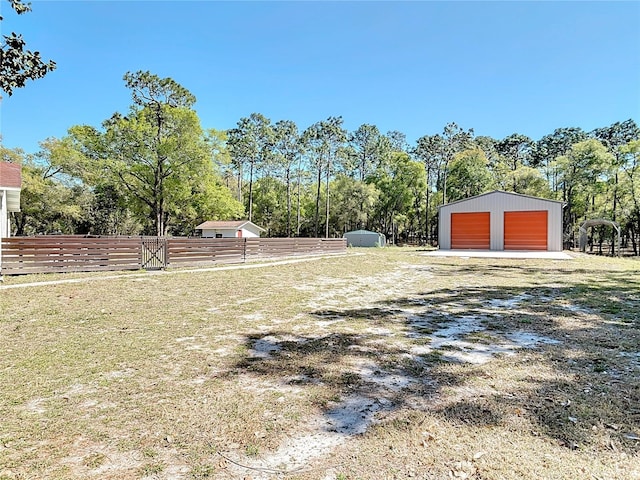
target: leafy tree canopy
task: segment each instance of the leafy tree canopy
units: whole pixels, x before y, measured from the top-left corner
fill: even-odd
[[[103,132],[89,126],[77,126],[70,129],[71,142],[84,159],[86,180],[101,187],[100,191],[110,196],[109,204],[117,203],[120,196],[144,226],[144,231],[161,236],[170,233],[191,234],[194,226],[204,220],[240,217],[243,212],[242,206],[232,198],[228,189],[219,183],[214,156],[226,157],[220,134],[213,131],[205,132],[196,113],[192,108],[195,98],[189,91],[170,78],[161,78],[149,72],[139,72],[125,74],[124,80],[132,95],[133,103],[127,116],[117,113],[103,123]]]
[[[0,88],[10,96],[16,88],[23,88],[28,80],[33,80],[44,77],[48,73],[56,68],[56,63],[52,61],[45,62],[38,51],[33,52],[26,49],[26,43],[20,34],[13,32],[9,35],[3,35],[2,42],[0,45]],[[18,15],[31,11],[31,7],[29,3],[25,3],[21,0],[9,0],[12,7]],[[0,16],[0,22],[4,18]]]

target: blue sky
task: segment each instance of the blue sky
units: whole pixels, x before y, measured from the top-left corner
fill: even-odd
[[[32,0],[33,12],[17,17],[6,0],[1,0],[3,33],[23,33],[29,48],[58,63],[58,70],[1,99],[0,129],[5,146],[35,152],[41,139],[64,136],[71,125],[88,124],[97,127],[115,112],[126,112],[132,101],[121,77],[128,71],[148,70],[162,77],[171,77],[197,96],[196,109],[205,128],[229,129],[254,111],[274,120],[294,120],[301,129],[330,116],[342,116],[349,131],[364,123],[376,124],[382,132],[399,129],[411,143],[422,135],[439,133],[452,120],[465,129],[473,128],[476,134],[502,138],[516,131],[537,139],[559,127],[579,127],[588,130],[631,118],[640,123],[640,2],[368,2],[56,1]]]

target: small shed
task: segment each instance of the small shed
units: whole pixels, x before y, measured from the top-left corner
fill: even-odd
[[[348,232],[342,236],[346,239],[349,246],[358,247],[383,247],[386,243],[386,238],[383,234],[371,231],[363,230],[358,230],[354,231]]]
[[[245,238],[260,237],[261,232],[266,230],[247,220],[240,220],[238,221],[207,221],[194,228],[197,230],[202,230],[202,238]]]
[[[516,250],[529,250],[562,251],[562,218],[563,202],[502,191],[495,191],[450,203],[439,207],[439,249]]]

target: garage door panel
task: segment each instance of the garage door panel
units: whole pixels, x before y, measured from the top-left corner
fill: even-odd
[[[464,212],[462,213],[451,213],[451,249],[490,249],[490,212]]]
[[[548,244],[548,211],[516,211],[504,213],[504,250],[547,250]]]

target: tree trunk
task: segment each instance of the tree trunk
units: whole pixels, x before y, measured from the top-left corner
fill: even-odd
[[[14,221],[15,227],[14,236],[23,236],[26,223],[26,215],[22,212],[18,213],[12,213],[12,217]]]
[[[616,215],[618,199],[618,174],[617,170],[615,174],[614,187],[613,201],[612,214],[612,219],[615,223],[617,220],[617,215]],[[615,247],[617,235],[615,228],[612,229],[611,246],[611,255],[614,255],[615,251]]]
[[[286,184],[287,206],[287,224],[286,231],[287,237],[291,237],[291,214],[292,208],[291,203],[291,190],[290,171],[290,167],[287,167],[286,172]]]
[[[323,163],[319,162],[318,170],[317,185],[317,190],[315,210],[315,214],[314,237],[318,238],[319,232],[319,213],[320,197],[322,177],[322,164]]]
[[[242,167],[240,164],[238,167],[238,176],[237,185],[238,193],[237,191],[238,200],[241,204],[243,203],[242,194]]]
[[[330,177],[331,167],[330,154],[328,157],[329,159],[327,164],[326,181],[326,210],[325,233],[325,238],[329,238],[329,224],[330,202]]]
[[[427,178],[427,183],[425,205],[425,237],[427,244],[430,244],[431,238],[430,239],[429,217],[429,207],[430,193],[430,189],[428,183],[428,176]]]
[[[248,220],[252,222],[252,207],[253,185],[253,181],[254,163],[253,159],[250,163],[250,169],[249,190],[249,205]]]
[[[297,190],[297,219],[296,236],[300,237],[301,219],[301,199],[300,195],[301,183],[301,159],[298,167]]]
[[[446,204],[447,202],[447,165],[445,164],[444,174],[443,179],[443,204]]]

